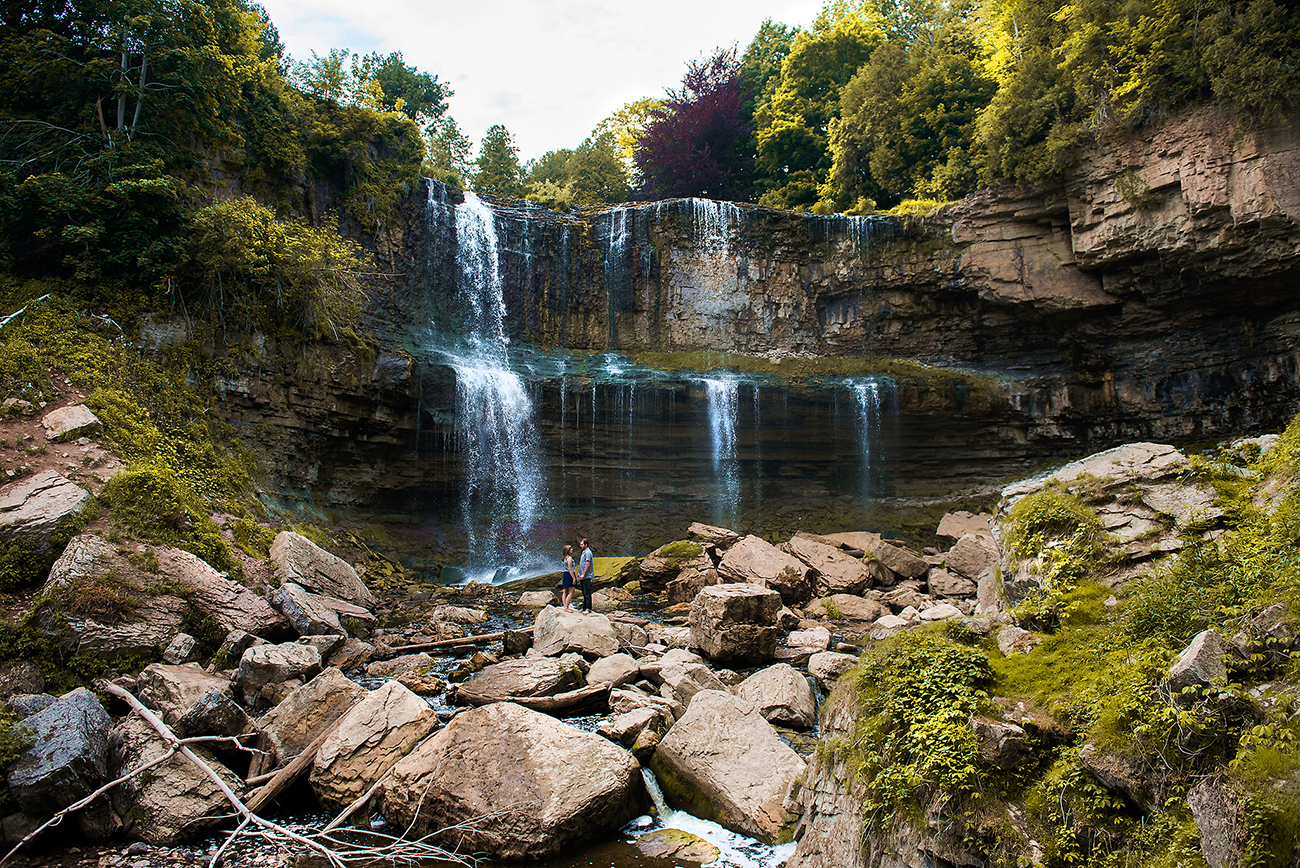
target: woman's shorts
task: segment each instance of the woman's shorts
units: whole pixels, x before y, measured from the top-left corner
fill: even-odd
[[[563,572],[562,583],[562,589],[568,589],[574,587],[574,579],[571,573],[567,570]]]

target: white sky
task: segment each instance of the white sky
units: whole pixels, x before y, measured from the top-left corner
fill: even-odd
[[[476,146],[489,126],[500,122],[513,134],[522,162],[554,149],[576,147],[604,117],[636,98],[662,95],[666,87],[677,87],[689,61],[735,43],[742,53],[764,19],[807,28],[820,10],[824,0],[665,0],[617,3],[588,0],[261,0],[291,55],[302,60],[338,47],[361,53],[402,51],[406,63],[436,75],[456,91],[448,110]]]

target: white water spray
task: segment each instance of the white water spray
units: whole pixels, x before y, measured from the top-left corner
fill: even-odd
[[[712,496],[714,519],[720,526],[727,527],[734,526],[740,494],[740,479],[737,453],[738,381],[733,379],[719,379],[703,378],[706,389],[712,444],[712,454],[715,483]]]

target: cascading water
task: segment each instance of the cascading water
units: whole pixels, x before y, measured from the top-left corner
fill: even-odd
[[[456,374],[456,440],[465,468],[461,507],[472,564],[491,567],[504,563],[518,564],[525,558],[545,487],[533,404],[520,377],[510,367],[505,326],[506,311],[497,244],[495,218],[491,210],[472,193],[466,191],[464,203],[455,207],[457,255],[457,295],[465,308],[458,332],[440,352]]]
[[[740,498],[740,478],[737,452],[738,380],[703,378],[707,396],[712,445],[714,480],[712,500],[713,519],[719,526],[731,527],[735,524]]]

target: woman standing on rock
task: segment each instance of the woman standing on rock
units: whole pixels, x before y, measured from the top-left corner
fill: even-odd
[[[562,601],[563,611],[568,612],[573,611],[570,606],[571,601],[574,595],[574,566],[572,556],[573,546],[565,544],[562,553],[564,566],[562,580]]]

